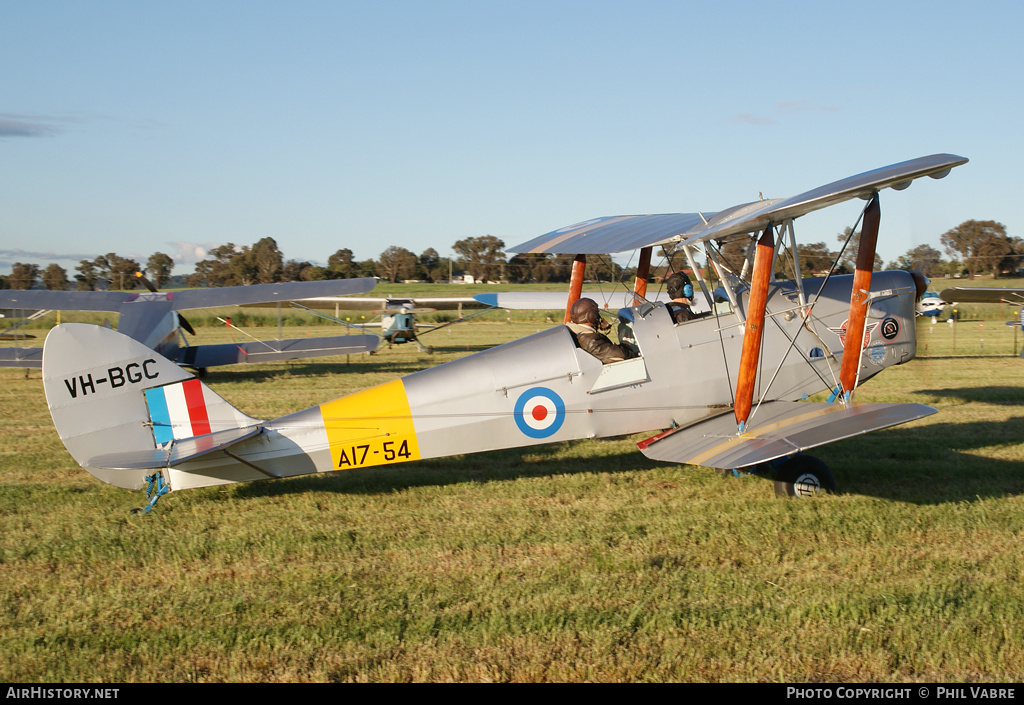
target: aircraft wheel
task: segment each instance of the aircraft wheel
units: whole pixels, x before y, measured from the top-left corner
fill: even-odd
[[[785,462],[779,467],[774,484],[775,496],[780,497],[808,498],[825,492],[832,493],[836,491],[836,486],[832,473],[826,464],[818,458],[807,455],[798,455]]]

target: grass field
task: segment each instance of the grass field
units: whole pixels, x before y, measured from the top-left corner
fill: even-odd
[[[102,484],[76,466],[52,429],[37,372],[0,368],[0,396],[7,411],[0,422],[0,680],[7,682],[330,681],[942,681],[1019,681],[1024,670],[1024,361],[1014,356],[1022,344],[998,312],[950,326],[919,322],[919,359],[875,377],[858,391],[858,401],[922,401],[940,410],[927,419],[818,449],[840,484],[840,493],[808,500],[775,500],[770,481],[756,476],[725,477],[708,469],[652,463],[635,450],[635,438],[585,441],[316,476],[172,493],[148,516],[130,514],[143,497]],[[551,325],[527,314],[510,322],[499,315],[438,331],[429,356],[408,345],[366,356],[210,371],[207,383],[242,410],[260,418],[281,415]],[[203,342],[218,342],[229,331],[199,330]],[[311,325],[289,328],[287,335],[322,332]]]

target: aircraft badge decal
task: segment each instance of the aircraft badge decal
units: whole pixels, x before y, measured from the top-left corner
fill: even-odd
[[[833,333],[838,336],[842,344],[845,345],[846,336],[849,323],[849,319],[843,321],[842,325],[837,328],[829,327],[828,329]],[[878,326],[878,322],[870,323],[865,326],[863,340],[862,349],[867,347],[872,333]]]

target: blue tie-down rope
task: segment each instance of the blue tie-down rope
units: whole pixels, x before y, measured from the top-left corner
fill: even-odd
[[[791,456],[785,456],[747,467],[756,468],[753,472],[739,468],[734,468],[726,470],[727,473],[731,473],[734,477],[740,477],[744,475],[756,474],[766,466],[771,470],[776,471],[781,464],[790,459]]]
[[[162,473],[156,473],[145,478],[147,482],[146,492],[146,496],[149,501],[145,507],[141,509],[141,513],[146,514],[150,512],[160,498],[171,490],[170,485],[165,482]]]

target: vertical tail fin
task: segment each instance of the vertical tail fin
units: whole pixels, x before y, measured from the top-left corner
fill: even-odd
[[[200,436],[213,439],[242,437],[237,429],[256,429],[261,422],[242,414],[197,379],[151,349],[121,333],[97,326],[82,324],[62,324],[51,330],[44,345],[42,374],[47,401],[55,427],[67,450],[82,467],[104,482],[129,489],[141,489],[152,469],[167,466],[172,444]],[[222,444],[216,441],[201,444],[207,453]]]

